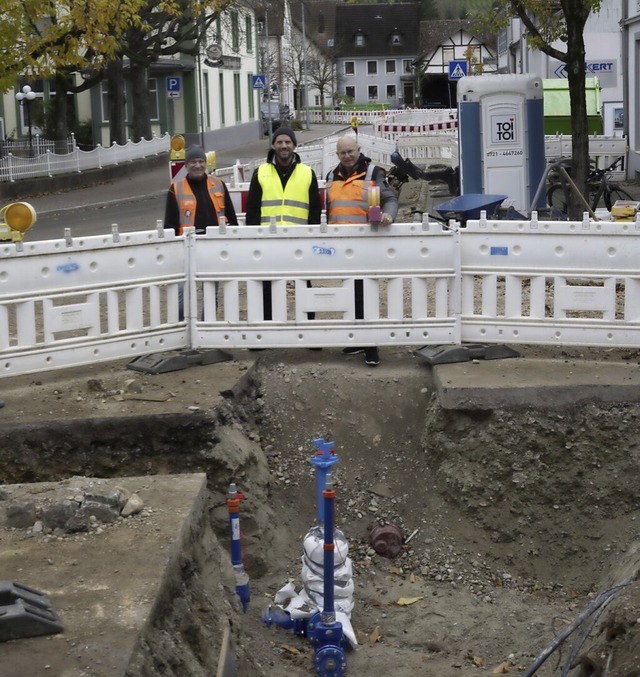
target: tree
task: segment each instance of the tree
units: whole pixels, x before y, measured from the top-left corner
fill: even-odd
[[[308,73],[309,82],[319,91],[321,106],[322,121],[325,122],[325,95],[330,92],[334,91],[336,79],[336,70],[334,61],[331,58],[321,56],[311,60],[309,64]]]
[[[56,128],[61,135],[64,129],[63,102],[68,91],[78,92],[97,84],[107,75],[110,88],[122,83],[119,65],[109,66],[125,57],[130,60],[133,109],[133,135],[136,140],[151,137],[149,114],[150,107],[147,79],[148,66],[161,57],[183,53],[196,55],[207,29],[233,0],[91,0],[6,0],[0,30],[0,91],[6,91],[14,86],[19,77],[28,72],[30,78],[56,79],[56,85],[66,83],[66,91],[55,90],[61,117]],[[113,108],[112,137],[120,140],[122,112]],[[77,87],[69,83],[68,74],[78,71],[88,73],[88,79]]]
[[[304,73],[305,57],[309,63],[309,50],[308,46],[304,47],[300,36],[294,35],[282,61],[282,74],[284,81],[291,85],[295,93],[295,106],[298,111],[303,110],[305,105],[304,94]]]
[[[528,33],[528,42],[534,49],[538,49],[549,56],[565,63],[569,88],[572,128],[572,177],[582,195],[587,195],[587,178],[589,170],[588,141],[588,121],[586,101],[586,90],[584,28],[590,13],[599,11],[601,0],[497,0],[490,15],[483,15],[481,20],[485,26],[491,25],[493,29],[505,27],[511,15],[515,14],[520,18]],[[569,211],[571,218],[580,219],[583,209],[576,198],[571,202]],[[558,43],[564,44],[564,49],[557,47]]]
[[[145,0],[121,0],[117,3],[106,0],[8,0],[0,28],[0,90],[4,92],[13,87],[19,78],[51,80],[56,86],[50,106],[54,139],[65,143],[69,132],[69,108],[68,93],[77,93],[90,87],[102,78],[101,70],[117,56],[119,47],[119,36],[130,26],[136,23],[137,12]],[[70,74],[80,71],[89,76],[77,85]]]

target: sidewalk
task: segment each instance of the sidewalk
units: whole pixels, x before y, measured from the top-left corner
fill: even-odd
[[[128,200],[166,194],[170,181],[169,165],[167,159],[151,169],[146,169],[114,179],[105,179],[92,186],[75,189],[71,186],[68,191],[30,196],[21,199],[30,203],[38,214],[81,208],[85,206],[97,206],[120,200]],[[238,159],[242,164],[257,159],[265,158],[270,147],[270,143],[266,135],[263,139],[238,147],[221,151],[216,158],[218,168],[233,166]],[[310,129],[295,132],[299,145],[310,144],[322,138],[343,132],[347,128],[336,125],[312,125]]]

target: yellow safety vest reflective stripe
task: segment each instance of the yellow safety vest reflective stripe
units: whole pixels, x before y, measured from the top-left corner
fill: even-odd
[[[326,184],[327,206],[327,222],[333,224],[367,223],[368,219],[369,199],[368,195],[373,173],[374,165],[370,163],[366,172],[362,172],[349,176],[343,181],[333,179],[333,172]]]
[[[284,188],[279,175],[273,163],[265,163],[258,168],[258,180],[262,189],[261,216],[261,224],[267,225],[271,222],[271,217],[275,217],[276,225],[308,225],[309,211],[309,189],[312,179],[312,172],[310,167],[297,163]]]
[[[174,189],[180,214],[180,222],[178,231],[178,235],[182,235],[185,228],[194,226],[195,218],[195,213],[197,204],[195,196],[186,178],[179,181],[173,182]],[[218,216],[224,216],[225,206],[224,183],[216,176],[207,176],[207,187],[214,206],[215,211]]]

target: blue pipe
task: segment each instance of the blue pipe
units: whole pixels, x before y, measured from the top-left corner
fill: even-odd
[[[335,492],[331,475],[329,474],[326,479],[326,485],[323,492],[324,510],[324,541],[323,574],[323,593],[324,603],[322,613],[322,622],[325,624],[335,623],[334,590],[334,553],[335,549],[334,536],[334,506]]]
[[[242,552],[240,536],[240,520],[239,513],[240,501],[244,496],[237,491],[236,483],[230,483],[228,491],[227,502],[229,521],[231,560],[236,582],[236,591],[241,602],[244,614],[246,614],[250,599],[249,582],[249,577],[244,568],[242,557]]]
[[[326,441],[320,437],[312,441],[316,449],[314,456],[310,459],[310,463],[316,468],[316,480],[317,498],[316,502],[317,508],[317,519],[320,524],[324,523],[324,504],[323,493],[326,483],[326,479],[331,467],[339,461],[338,457],[335,453],[335,443]]]

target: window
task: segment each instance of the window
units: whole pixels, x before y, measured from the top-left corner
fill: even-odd
[[[365,35],[360,30],[355,36],[355,46],[360,47],[364,47],[365,45]]]
[[[221,125],[224,126],[225,124],[225,116],[224,85],[224,76],[223,72],[219,72],[219,85],[218,83],[219,90],[219,105]]]
[[[348,86],[346,87],[345,88],[345,95],[351,99],[351,100],[355,101],[356,97],[356,90],[355,86]]]
[[[386,73],[389,74],[395,74],[396,72],[396,61],[394,60],[386,60]]]
[[[371,85],[373,86],[368,86],[368,97],[370,101],[374,101],[378,100],[378,87],[375,85]]]
[[[412,61],[409,59],[404,59],[403,62],[403,73],[408,74],[412,73]]]
[[[234,85],[234,96],[235,118],[235,122],[238,123],[241,121],[242,114],[241,95],[240,73],[233,73]]]
[[[370,75],[377,75],[377,61],[367,61],[367,73]]]
[[[264,22],[262,21],[258,21],[257,24],[257,31],[259,35],[263,35],[264,33]]]
[[[386,98],[389,99],[396,99],[396,85],[387,85],[386,88]]]
[[[325,19],[324,14],[322,10],[320,10],[318,14],[318,27],[317,29],[319,34],[324,34],[325,32]]]
[[[246,16],[245,19],[246,46],[247,52],[253,52],[253,35],[252,20],[250,16]]]
[[[353,61],[346,61],[344,64],[344,71],[345,75],[355,75],[355,62]]]
[[[401,45],[402,43],[402,39],[400,34],[398,31],[394,31],[391,36],[391,44],[394,45]]]
[[[216,20],[215,28],[216,40],[215,40],[217,44],[221,44],[222,42],[222,34],[221,19],[219,15]]]
[[[255,92],[253,89],[253,84],[252,75],[250,72],[247,76],[247,89],[249,108],[249,115],[250,119],[254,119],[255,113]]]
[[[240,48],[240,44],[239,25],[238,14],[236,10],[231,13],[231,37],[232,49],[234,52],[238,52]]]
[[[443,59],[443,63],[446,64],[450,61],[455,59],[454,47],[448,46],[442,48]]]
[[[150,118],[153,122],[159,120],[159,110],[158,91],[157,78],[149,78],[148,81],[149,103]]]
[[[203,75],[203,97],[205,104],[205,127],[210,130],[211,126],[211,120],[210,95],[209,73],[205,71],[202,75]]]

